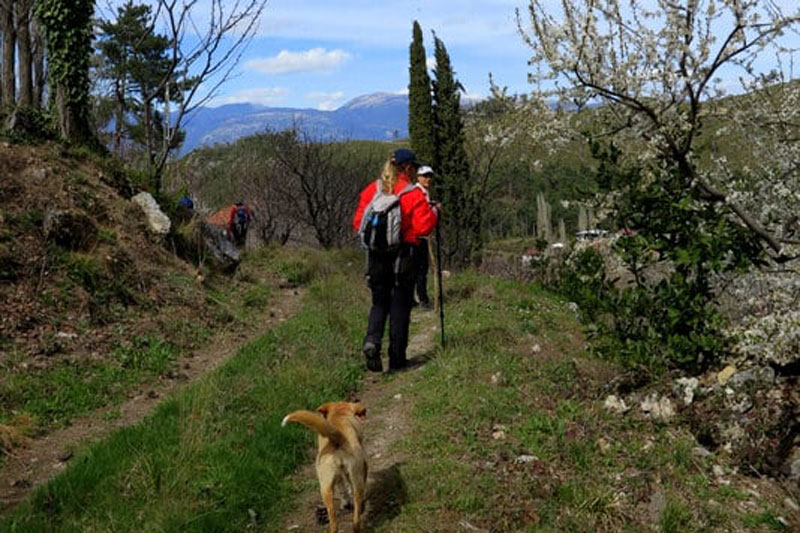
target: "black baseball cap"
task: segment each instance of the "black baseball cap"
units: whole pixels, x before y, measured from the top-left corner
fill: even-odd
[[[392,162],[397,165],[413,164],[419,166],[414,152],[408,149],[401,148],[394,151],[392,158]]]

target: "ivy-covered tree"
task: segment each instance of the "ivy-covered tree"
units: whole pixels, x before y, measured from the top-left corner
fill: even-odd
[[[427,71],[426,56],[421,28],[417,21],[413,22],[413,38],[410,48],[409,89],[409,134],[411,146],[421,161],[426,164],[434,164],[436,159],[431,90],[431,81]]]
[[[19,93],[18,104],[30,107],[35,104],[33,85],[33,61],[32,34],[31,30],[32,24],[32,10],[35,0],[16,0],[15,5],[14,19],[17,35],[18,59],[18,79]]]
[[[94,0],[39,0],[35,8],[35,12],[43,28],[47,44],[47,51],[50,80],[51,102],[57,114],[59,136],[66,141],[81,143],[96,143],[95,138],[89,124],[89,92],[90,84],[89,71],[92,48],[92,21],[94,13]]]
[[[449,55],[443,42],[434,35],[436,67],[434,71],[435,77],[433,82],[434,126],[436,149],[435,167],[439,170],[439,182],[434,184],[435,196],[441,198],[445,215],[442,220],[444,231],[443,247],[448,260],[456,264],[465,264],[479,260],[477,253],[482,246],[481,235],[482,216],[480,199],[471,181],[467,155],[465,148],[465,134],[460,105],[460,93],[464,89],[455,77]]]

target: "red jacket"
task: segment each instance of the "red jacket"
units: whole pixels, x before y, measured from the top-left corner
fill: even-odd
[[[428,236],[435,228],[438,218],[436,211],[430,207],[427,197],[420,188],[415,187],[410,191],[400,196],[401,222],[401,241],[408,244],[418,244],[420,237]],[[353,227],[355,231],[359,231],[364,211],[376,193],[376,181],[372,181],[364,188],[360,194],[359,204],[353,219]],[[399,195],[410,183],[408,177],[401,173],[398,177],[393,192]]]

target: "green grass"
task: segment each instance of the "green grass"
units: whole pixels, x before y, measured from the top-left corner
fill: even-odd
[[[362,374],[358,346],[362,332],[363,312],[359,305],[362,296],[351,289],[354,280],[335,275],[311,285],[302,312],[243,348],[224,366],[163,404],[141,424],[122,430],[75,456],[67,471],[36,492],[31,500],[0,521],[1,531],[240,531],[272,521],[288,506],[291,493],[285,481],[287,475],[307,460],[312,434],[302,428],[280,428],[282,417],[293,409],[314,407],[333,398],[342,398],[357,387]]]
[[[126,397],[127,392],[135,385],[164,373],[178,354],[173,346],[161,340],[148,337],[134,338],[132,343],[118,346],[107,360],[62,360],[43,370],[23,372],[11,370],[14,363],[13,359],[2,364],[8,371],[6,379],[0,381],[0,395],[4,400],[0,409],[0,423],[13,419],[21,414],[32,416],[42,428],[64,425],[75,417],[88,413],[93,409],[118,402]]]
[[[460,519],[490,531],[585,532],[658,530],[663,532],[726,531],[737,528],[758,531],[781,524],[767,511],[747,516],[728,502],[737,501],[736,492],[725,486],[709,483],[711,461],[692,457],[693,438],[679,426],[666,426],[632,414],[621,418],[602,410],[602,396],[608,376],[619,370],[607,363],[593,359],[585,352],[579,324],[565,303],[533,286],[483,278],[469,272],[448,281],[448,343],[417,375],[402,395],[415,399],[412,428],[398,446],[409,459],[401,467],[409,502],[390,523],[376,527],[375,531],[449,531]],[[650,514],[649,509],[656,492],[663,494],[663,504]],[[521,455],[535,455],[535,461],[521,464],[514,461]],[[496,427],[502,427],[506,437],[498,439],[492,436]],[[491,382],[493,374],[503,375],[499,385]]]

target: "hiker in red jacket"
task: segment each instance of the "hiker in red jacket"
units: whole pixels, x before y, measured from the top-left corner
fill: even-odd
[[[367,281],[372,293],[372,304],[368,318],[367,331],[362,349],[368,370],[382,372],[381,346],[387,315],[390,322],[389,345],[388,351],[390,372],[399,370],[407,366],[406,350],[407,346],[415,277],[413,253],[419,243],[420,238],[430,235],[439,219],[436,211],[432,209],[424,192],[412,184],[418,165],[415,154],[409,149],[397,149],[385,164],[380,181],[384,194],[398,195],[401,216],[400,231],[401,244],[398,248],[388,251],[368,250]],[[367,185],[361,193],[358,207],[353,220],[353,226],[356,231],[360,231],[365,211],[376,195],[378,180]]]

